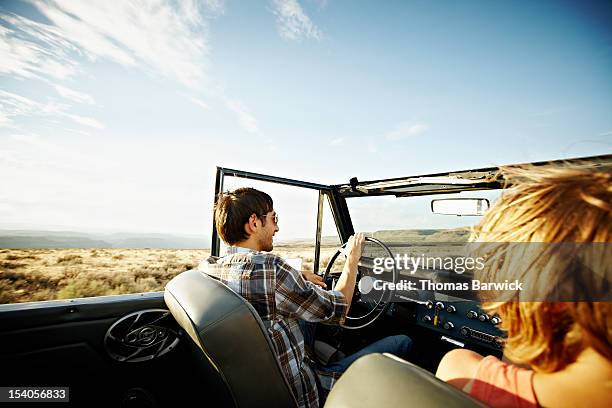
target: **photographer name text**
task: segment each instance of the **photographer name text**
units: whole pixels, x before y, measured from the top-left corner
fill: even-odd
[[[405,280],[402,280],[396,283],[379,280],[375,280],[372,287],[376,290],[399,290],[404,291],[417,290],[438,291],[442,290],[449,291],[512,291],[523,290],[524,283],[517,280],[511,281],[506,280],[503,282],[483,282],[479,280],[471,280],[471,282],[436,282],[429,280],[419,280],[418,282]]]

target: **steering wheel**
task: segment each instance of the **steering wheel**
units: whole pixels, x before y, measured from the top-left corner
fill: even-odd
[[[375,297],[372,302],[360,302],[373,304],[370,310],[362,316],[355,317],[347,315],[345,321],[341,326],[347,329],[359,329],[367,326],[374,322],[380,315],[385,312],[389,305],[389,301],[392,297],[393,291],[386,286],[384,290],[380,291],[380,296]],[[377,279],[367,275],[363,277],[362,268],[369,269],[368,267],[363,265],[361,261],[362,257],[358,265],[356,283],[356,287],[351,304],[355,301],[359,302],[363,294],[370,294],[373,284]],[[333,264],[346,247],[347,243],[344,243],[331,258],[327,266],[322,281],[326,281],[330,274]],[[381,247],[386,253],[388,257],[394,259],[390,250],[384,243],[377,239],[369,237],[365,237],[365,241],[373,242]],[[396,283],[398,279],[398,274],[395,262],[393,262],[393,278],[392,282]]]

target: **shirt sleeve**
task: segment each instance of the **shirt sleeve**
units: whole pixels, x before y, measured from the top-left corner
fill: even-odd
[[[281,258],[277,258],[275,264],[277,285],[275,295],[277,310],[284,315],[290,317],[296,317],[311,322],[319,322],[331,324],[344,322],[348,306],[345,296],[340,291],[328,291],[304,279],[301,273],[290,266]]]

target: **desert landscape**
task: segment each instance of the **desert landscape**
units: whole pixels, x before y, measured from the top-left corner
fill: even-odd
[[[209,256],[210,250],[201,249],[135,249],[101,248],[86,249],[76,248],[55,249],[51,248],[35,248],[33,249],[0,249],[0,304],[62,299],[146,292],[163,290],[165,284],[177,274],[196,267],[201,261]],[[302,258],[302,270],[313,270],[314,246],[298,243],[278,244],[274,252],[286,258]],[[326,263],[337,246],[323,245],[321,258]]]
[[[211,253],[208,249],[126,248],[99,247],[91,248],[55,248],[51,247],[11,248],[9,244],[18,242],[14,232],[12,236],[4,238],[5,245],[0,250],[0,304],[65,299],[158,291],[162,291],[167,282],[179,273],[194,268]],[[395,230],[379,231],[369,234],[389,244],[407,242],[435,245],[440,242],[465,242],[468,233],[466,229],[450,230]],[[312,271],[314,262],[314,242],[309,239],[275,243],[274,253],[285,258],[302,258],[302,270]],[[338,238],[323,237],[321,245],[321,255],[320,268],[324,268],[340,244]],[[43,242],[45,246],[58,243],[57,239],[19,236],[21,240],[29,244]],[[340,258],[334,266],[333,271],[341,271],[343,263]],[[74,237],[70,245],[77,245],[80,237]],[[380,252],[380,248],[374,247],[373,251]],[[95,241],[106,245],[107,241]],[[440,248],[431,245],[430,250]],[[381,253],[370,256],[385,256]],[[63,244],[69,242],[64,238]]]
[[[125,249],[80,249],[76,248],[58,249],[0,249],[0,303],[11,303],[84,297],[144,292],[162,290],[166,282],[179,273],[192,268],[208,255],[208,250]]]

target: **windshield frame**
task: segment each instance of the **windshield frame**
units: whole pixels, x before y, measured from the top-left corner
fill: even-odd
[[[406,197],[458,193],[466,191],[491,190],[505,189],[511,187],[503,178],[500,172],[502,166],[422,175],[418,176],[400,177],[359,182],[355,176],[348,183],[332,185],[327,185],[252,172],[220,167],[216,168],[215,192],[213,202],[215,203],[218,196],[223,190],[224,176],[237,177],[317,190],[319,191],[314,264],[315,274],[319,269],[324,196],[328,198],[333,219],[341,241],[345,242],[355,233],[353,223],[346,198],[392,195],[398,197]],[[539,166],[553,164],[583,167],[600,167],[607,171],[612,171],[612,154],[557,160],[508,165],[504,167],[515,167],[528,165]],[[213,214],[211,249],[212,256],[219,256],[220,248],[220,240],[216,230]]]

